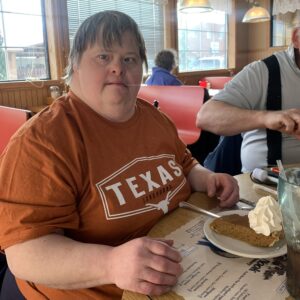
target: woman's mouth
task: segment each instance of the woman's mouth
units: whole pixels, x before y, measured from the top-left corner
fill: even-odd
[[[119,81],[114,81],[116,82],[108,82],[107,85],[117,86],[121,86],[126,87],[128,86],[123,82]]]

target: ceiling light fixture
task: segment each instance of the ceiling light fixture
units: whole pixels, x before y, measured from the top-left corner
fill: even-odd
[[[270,19],[270,15],[268,11],[265,8],[261,7],[257,1],[249,0],[249,3],[253,3],[253,7],[248,10],[244,16],[243,20],[241,21],[244,23],[255,23],[269,21]]]
[[[209,0],[180,0],[179,4],[179,8],[180,12],[185,13],[200,13],[212,11],[213,9],[211,5]]]

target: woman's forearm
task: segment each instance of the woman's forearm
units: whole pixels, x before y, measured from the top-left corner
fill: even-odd
[[[112,283],[109,275],[110,265],[110,260],[109,258],[112,248],[107,246],[102,245],[90,244],[78,242],[57,234],[51,234],[9,247],[5,250],[9,266],[13,274],[18,278],[36,283],[45,285],[49,287],[63,289],[76,289],[87,288],[100,285]]]
[[[205,192],[207,188],[205,182],[206,184],[206,179],[205,179],[208,175],[213,173],[213,172],[205,168],[199,164],[198,164],[194,166],[189,173],[187,178],[190,185],[192,189],[192,191],[196,191]]]

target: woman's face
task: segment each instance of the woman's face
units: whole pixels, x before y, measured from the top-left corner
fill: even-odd
[[[126,111],[134,109],[137,95],[142,79],[143,69],[138,47],[134,36],[129,32],[125,32],[122,38],[122,46],[117,43],[112,45],[111,49],[106,49],[100,44],[96,44],[88,48],[83,54],[80,63],[74,67],[74,72],[71,84],[71,87],[78,96],[92,108],[99,113],[104,115],[108,108],[114,107]]]

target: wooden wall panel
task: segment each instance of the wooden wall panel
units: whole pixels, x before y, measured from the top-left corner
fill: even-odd
[[[270,40],[271,26],[270,22],[256,23],[248,24],[242,23],[242,18],[250,6],[246,1],[242,0],[237,0],[237,29],[237,47],[238,47],[236,59],[237,63],[237,71],[241,70],[244,66],[254,61],[260,60],[265,58],[271,55],[275,52],[280,51],[286,49],[286,47],[270,47]],[[270,11],[270,0],[260,0],[259,3]]]
[[[32,106],[41,106],[47,104],[47,99],[50,95],[49,88],[52,85],[58,85],[62,93],[64,88],[64,84],[60,81],[44,81],[46,82],[41,82],[30,84],[32,83],[23,82],[13,86],[11,89],[11,85],[2,83],[0,87],[0,105],[28,109]]]

